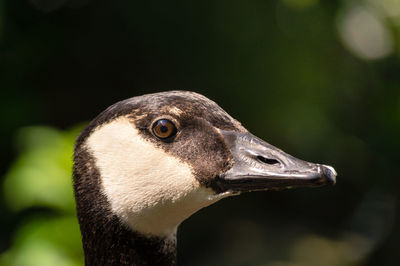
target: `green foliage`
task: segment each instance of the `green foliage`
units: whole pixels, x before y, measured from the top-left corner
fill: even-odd
[[[36,126],[23,128],[17,134],[16,141],[19,151],[19,155],[4,178],[4,196],[9,208],[17,212],[36,207],[49,211],[44,215],[36,214],[27,216],[15,234],[12,247],[0,256],[0,266],[49,265],[57,265],[68,266],[81,265],[83,261],[82,249],[79,228],[76,217],[72,186],[72,165],[73,143],[81,127],[77,127],[67,131],[60,131],[53,128]]]

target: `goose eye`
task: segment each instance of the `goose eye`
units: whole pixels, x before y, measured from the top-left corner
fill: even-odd
[[[165,119],[159,119],[161,120],[157,120],[153,125],[152,130],[155,136],[159,138],[160,139],[167,139],[172,137],[176,135],[177,131],[177,129],[175,125],[169,120]]]

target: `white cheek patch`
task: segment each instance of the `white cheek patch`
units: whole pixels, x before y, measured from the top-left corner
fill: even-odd
[[[164,236],[169,236],[175,234],[178,225],[196,211],[215,202],[230,194],[217,195],[210,189],[202,187],[193,175],[188,164],[182,162],[177,158],[167,153],[150,142],[141,137],[132,123],[125,117],[121,117],[98,128],[91,134],[86,143],[87,147],[94,157],[101,176],[102,188],[111,206],[112,211],[134,230],[146,234]]]

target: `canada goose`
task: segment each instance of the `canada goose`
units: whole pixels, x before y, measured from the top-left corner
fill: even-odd
[[[249,191],[275,189],[303,186],[316,186],[335,183],[336,172],[332,167],[303,161],[289,155],[251,134],[237,121],[231,117],[214,102],[197,93],[182,91],[170,91],[134,97],[117,103],[111,106],[90,122],[77,138],[74,156],[74,188],[85,256],[85,265],[176,265],[176,231],[180,223],[198,210],[226,197]]]

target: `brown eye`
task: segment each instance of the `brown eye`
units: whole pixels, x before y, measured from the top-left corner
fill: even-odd
[[[155,136],[163,140],[170,138],[176,135],[177,131],[176,127],[170,120],[164,119],[159,119],[161,120],[157,120],[153,125],[152,130]]]

